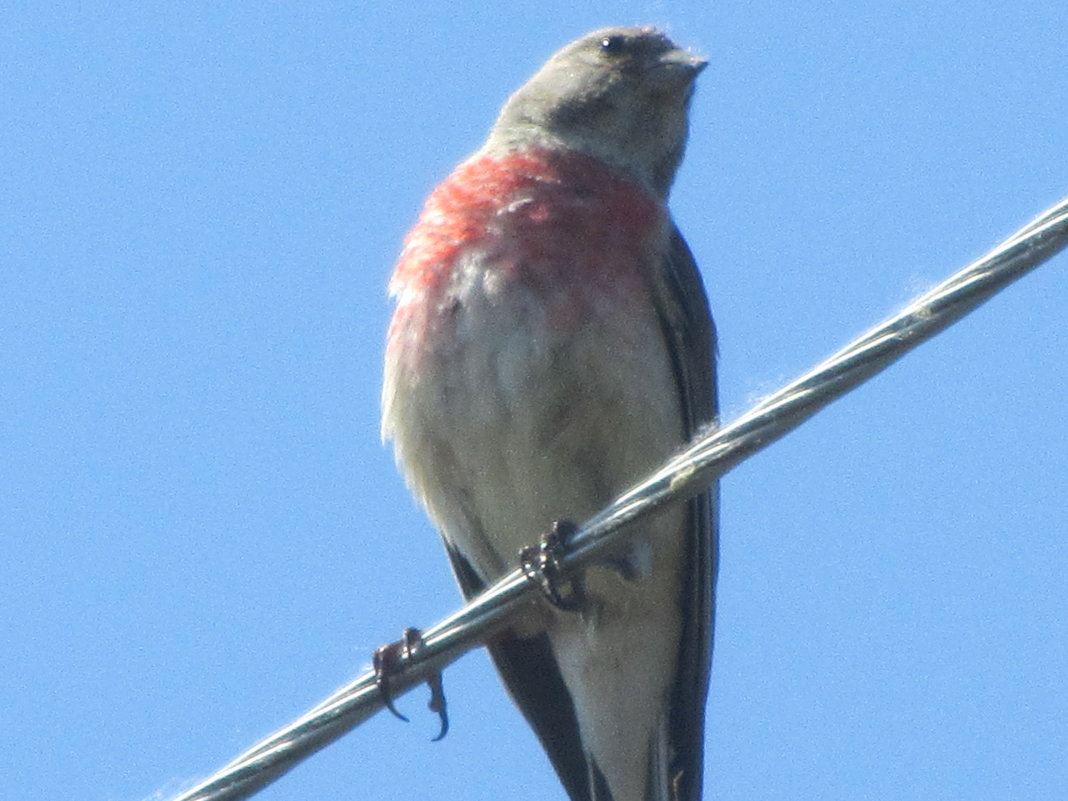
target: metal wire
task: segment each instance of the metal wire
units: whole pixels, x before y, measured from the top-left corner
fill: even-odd
[[[825,406],[845,394],[957,320],[1068,245],[1068,197],[1033,220],[981,258],[951,276],[799,378],[765,398],[731,424],[705,432],[645,480],[623,494],[579,529],[561,563],[565,573],[592,561],[618,538],[622,526],[668,503],[688,498],[753,454],[788,433]],[[235,801],[251,795],[382,708],[384,703],[373,672],[367,672],[336,692],[295,721],[261,741],[203,782],[173,797],[172,801]],[[401,671],[390,679],[391,692],[397,696],[427,679],[482,641],[520,608],[541,598],[538,589],[517,568],[459,610],[423,632],[422,645],[401,658]]]

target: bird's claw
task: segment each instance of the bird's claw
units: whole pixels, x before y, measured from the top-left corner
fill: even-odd
[[[408,718],[399,712],[394,705],[391,684],[391,679],[403,671],[404,661],[412,658],[415,653],[424,643],[420,630],[415,628],[405,628],[401,640],[380,647],[374,652],[372,663],[376,678],[376,683],[383,697],[384,704],[391,713],[400,720],[408,722]],[[441,671],[437,671],[426,680],[431,693],[428,709],[438,714],[441,724],[440,731],[433,741],[440,741],[448,733],[449,725]]]
[[[442,674],[439,670],[428,678],[427,683],[431,696],[428,702],[428,709],[438,714],[440,722],[440,729],[438,735],[432,738],[432,742],[441,741],[449,731],[449,723],[446,698],[444,694]]]
[[[574,577],[566,580],[561,574],[560,559],[565,551],[567,540],[577,531],[577,526],[569,521],[555,521],[550,532],[543,535],[537,546],[527,546],[521,549],[519,555],[521,566],[525,576],[536,585],[553,606],[566,611],[576,611],[583,603],[583,594],[580,580]],[[566,591],[562,592],[561,588],[566,582]]]
[[[403,667],[402,662],[403,657],[411,653],[409,632],[417,631],[413,629],[405,629],[403,639],[380,647],[374,651],[372,662],[377,687],[382,695],[385,706],[393,715],[404,722],[409,722],[408,718],[399,712],[394,705],[391,684],[392,678],[400,673]]]

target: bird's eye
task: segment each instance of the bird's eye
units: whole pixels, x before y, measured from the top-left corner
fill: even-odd
[[[625,45],[625,38],[621,35],[612,35],[603,37],[600,41],[599,45],[602,52],[611,55],[617,55],[623,52]]]

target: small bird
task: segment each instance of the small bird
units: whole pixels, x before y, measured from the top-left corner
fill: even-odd
[[[694,80],[707,63],[655,29],[616,27],[594,31],[565,46],[506,101],[484,145],[434,189],[405,243],[388,288],[396,304],[386,341],[382,430],[410,487],[439,530],[462,592],[470,598],[519,564],[518,552],[552,529],[555,521],[585,521],[716,418],[714,330],[703,286],[690,252],[665,205],[686,141]],[[701,797],[704,713],[711,649],[717,558],[715,489],[636,523],[627,545],[585,569],[577,612],[545,603],[532,606],[488,645],[503,682],[535,731],[572,801],[696,801]]]

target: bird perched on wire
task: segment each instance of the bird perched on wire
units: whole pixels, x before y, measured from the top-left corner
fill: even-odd
[[[388,330],[383,395],[383,438],[391,439],[404,477],[439,529],[461,589],[468,598],[519,564],[517,554],[562,520],[583,521],[656,466],[716,416],[713,324],[694,259],[668,212],[666,199],[685,146],[694,80],[707,63],[653,28],[608,28],[588,34],[561,49],[505,103],[485,143],[434,190],[409,235],[389,285],[397,306]],[[695,801],[701,797],[704,712],[711,647],[716,556],[715,491],[641,521],[620,551],[586,569],[572,604],[533,606],[488,646],[504,684],[534,729],[572,801]]]

